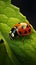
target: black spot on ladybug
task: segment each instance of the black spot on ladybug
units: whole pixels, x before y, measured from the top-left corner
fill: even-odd
[[[17,25],[16,28],[18,28]]]
[[[26,27],[28,28],[28,24]]]
[[[22,26],[22,30],[24,27],[25,26]]]
[[[2,39],[1,38],[0,43],[4,43],[4,40]]]
[[[20,34],[22,34],[20,30],[19,33]]]
[[[30,24],[29,27],[31,28]]]
[[[31,30],[32,29],[27,30],[30,32]]]
[[[20,24],[19,22],[18,24]]]
[[[25,31],[24,34],[27,34],[27,31]]]

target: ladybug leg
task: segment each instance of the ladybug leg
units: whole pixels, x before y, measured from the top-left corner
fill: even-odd
[[[22,39],[23,44],[24,46],[24,36]]]
[[[31,39],[30,35],[28,35],[28,39]]]
[[[10,33],[9,32],[9,37],[12,41],[12,37]]]
[[[19,36],[16,37],[19,39]]]

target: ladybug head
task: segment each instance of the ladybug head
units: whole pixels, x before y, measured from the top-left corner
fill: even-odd
[[[11,39],[18,35],[17,32],[17,28],[15,27],[16,28],[12,28],[9,33],[9,35]]]

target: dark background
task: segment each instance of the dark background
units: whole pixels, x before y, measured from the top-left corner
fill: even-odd
[[[33,26],[36,31],[36,0],[11,0],[11,3],[15,5],[20,8],[21,13],[26,16],[29,21]]]

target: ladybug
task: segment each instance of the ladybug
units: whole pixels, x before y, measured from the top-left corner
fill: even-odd
[[[15,24],[13,28],[10,30],[9,35],[11,39],[17,36],[22,36],[23,37],[28,35],[31,34],[32,29],[31,28],[30,24],[29,24],[25,22],[23,22]]]

